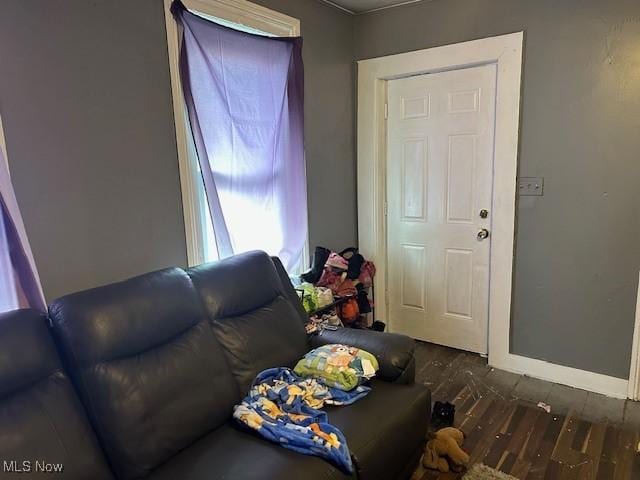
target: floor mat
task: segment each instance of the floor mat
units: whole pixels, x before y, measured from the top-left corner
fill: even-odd
[[[469,469],[467,473],[463,476],[462,480],[518,480],[514,477],[494,469],[483,464],[476,464]]]

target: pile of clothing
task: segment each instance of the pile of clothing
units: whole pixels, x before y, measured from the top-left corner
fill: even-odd
[[[304,282],[296,289],[301,292],[301,298],[305,311],[309,313],[330,305],[334,302],[334,296],[332,291],[328,288],[316,286],[310,283]]]
[[[335,330],[339,327],[345,327],[335,308],[308,317],[310,321],[305,324],[306,334],[314,334],[322,332],[322,330],[327,329]]]
[[[329,289],[335,297],[350,298],[340,306],[340,316],[343,322],[349,324],[355,323],[363,315],[372,312],[372,303],[369,299],[368,292],[372,286],[375,273],[375,266],[371,261],[367,261],[354,246],[339,252],[335,252],[323,247],[316,247],[311,270],[301,275],[301,280],[318,288]]]
[[[309,321],[305,326],[307,334],[312,334],[317,333],[326,328],[339,327],[344,326],[340,318],[337,313],[334,303],[334,297],[333,293],[330,289],[323,287],[318,287],[306,282],[296,287],[304,309],[309,315]],[[332,308],[324,308],[326,307],[334,307]]]

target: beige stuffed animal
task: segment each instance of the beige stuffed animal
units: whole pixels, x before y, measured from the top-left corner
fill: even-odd
[[[461,449],[464,438],[464,433],[456,428],[448,427],[440,430],[434,434],[430,434],[430,438],[426,445],[424,454],[422,458],[420,467],[424,467],[438,470],[445,473],[451,471],[460,471],[469,461],[469,455]],[[421,478],[424,471],[420,468],[413,474],[412,479]]]

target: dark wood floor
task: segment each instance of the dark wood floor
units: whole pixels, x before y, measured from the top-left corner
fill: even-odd
[[[464,447],[471,457],[471,464],[481,462],[523,480],[615,480],[640,479],[640,456],[636,452],[640,436],[640,403],[609,398],[605,396],[487,367],[487,360],[471,353],[420,342],[417,351],[417,380],[431,387],[433,401],[449,401],[456,405],[456,426],[467,434]],[[423,480],[444,480],[459,479],[462,475],[429,472],[424,473]],[[552,410],[550,415],[536,405],[541,401],[549,404]]]

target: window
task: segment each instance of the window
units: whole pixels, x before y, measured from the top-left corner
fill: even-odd
[[[174,111],[179,162],[188,259],[189,264],[193,265],[218,259],[214,230],[207,203],[207,199],[192,134],[191,134],[178,65],[181,37],[181,28],[170,11],[171,0],[165,0],[165,8]],[[246,32],[268,36],[281,36],[292,37],[299,36],[301,24],[298,20],[244,0],[183,0],[184,5],[192,12],[227,27]],[[297,273],[306,266],[304,260],[290,273]],[[257,221],[256,231],[247,231],[246,235],[257,235],[261,230]],[[240,198],[236,208],[246,208]],[[306,260],[308,247],[301,257]],[[268,244],[268,235],[265,239],[265,251]]]

